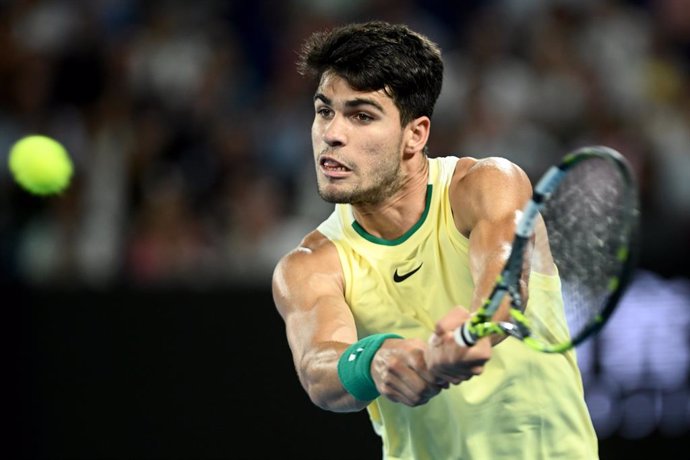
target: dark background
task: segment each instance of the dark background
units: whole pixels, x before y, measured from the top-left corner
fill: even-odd
[[[690,431],[690,141],[690,2],[686,0],[568,1],[481,0],[450,2],[438,0],[255,1],[213,0],[0,0],[0,159],[5,166],[10,146],[24,134],[41,133],[63,142],[76,166],[70,189],[55,197],[34,197],[17,186],[6,167],[0,168],[0,294],[6,426],[2,458],[90,459],[333,458],[380,458],[380,445],[365,414],[331,414],[314,407],[303,392],[294,372],[281,320],[271,301],[270,274],[277,259],[332,210],[316,195],[310,140],[313,85],[297,76],[294,65],[301,41],[312,32],[345,22],[379,19],[405,23],[434,39],[443,49],[446,72],[443,91],[432,120],[430,155],[505,156],[520,165],[534,180],[567,151],[584,144],[604,144],[617,149],[633,164],[641,191],[642,217],[639,268],[633,284],[605,331],[578,351],[588,403],[601,441],[601,459],[688,458]]]
[[[233,458],[380,459],[380,442],[372,431],[365,413],[335,414],[322,411],[311,404],[298,383],[284,339],[282,323],[266,290],[237,289],[208,292],[122,289],[110,292],[57,290],[30,291],[14,288],[12,308],[6,308],[3,349],[10,351],[11,365],[5,374],[11,384],[5,391],[18,413],[9,430],[9,447],[15,452],[6,458],[126,459],[228,459]],[[627,439],[619,435],[608,436],[599,443],[602,460],[654,458],[662,454],[667,458],[687,458],[688,436],[667,436],[655,431],[640,439]]]
[[[158,459],[267,458],[375,458],[381,449],[364,413],[336,415],[321,411],[311,404],[298,383],[284,338],[282,324],[266,291],[232,290],[204,293],[171,290],[98,292],[43,291],[39,293],[15,290],[17,303],[3,333],[13,359],[11,395],[20,412],[10,440],[18,453],[4,458]]]

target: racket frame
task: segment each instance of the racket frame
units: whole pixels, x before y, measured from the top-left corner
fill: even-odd
[[[529,322],[524,313],[524,306],[519,286],[519,281],[522,275],[524,249],[534,234],[537,219],[544,205],[566,176],[568,171],[583,161],[596,157],[612,162],[619,170],[627,187],[624,206],[628,206],[632,209],[621,230],[629,234],[628,243],[635,241],[638,216],[636,186],[633,174],[624,157],[617,151],[609,147],[596,145],[579,148],[564,156],[559,164],[549,168],[534,188],[532,197],[525,206],[517,224],[511,252],[490,294],[472,318],[454,331],[454,338],[460,346],[472,346],[481,338],[493,334],[509,335],[522,341],[531,348],[546,353],[562,353],[575,347],[599,331],[613,312],[630,280],[635,263],[632,244],[628,244],[618,248],[617,256],[621,264],[621,271],[608,281],[609,296],[600,314],[576,336],[567,341],[557,344],[546,344],[531,337]],[[497,311],[506,295],[510,295],[510,316],[512,322],[500,321],[492,321],[492,317]]]

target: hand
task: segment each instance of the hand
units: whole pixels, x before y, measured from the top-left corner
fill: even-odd
[[[429,371],[425,359],[428,346],[422,339],[388,339],[383,344],[374,357],[371,367],[371,375],[381,395],[393,401],[413,407],[423,405],[449,385],[446,381],[435,379]]]
[[[429,345],[425,359],[429,369],[435,381],[439,383],[443,382],[458,384],[480,374],[484,368],[484,364],[491,358],[492,348],[490,338],[479,339],[473,347],[462,347],[458,345],[453,336],[453,331],[471,318],[469,312],[463,308],[457,307],[452,310],[437,323],[436,328],[429,341]]]

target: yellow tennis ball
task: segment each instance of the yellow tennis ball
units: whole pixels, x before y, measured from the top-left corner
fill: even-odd
[[[73,172],[73,167],[71,159],[66,149],[57,141],[49,137],[41,135],[31,135],[19,139],[11,148],[9,155],[9,168],[17,183],[21,185],[25,190],[37,195],[53,195],[61,192],[69,185]]]

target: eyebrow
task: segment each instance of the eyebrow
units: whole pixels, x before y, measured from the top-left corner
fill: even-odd
[[[355,98],[345,102],[345,106],[350,108],[363,106],[364,105],[372,106],[373,107],[382,113],[386,113],[385,112],[384,108],[378,103],[372,99],[366,98]],[[317,92],[314,96],[314,101],[320,100],[324,103],[328,105],[332,105],[332,100],[325,96],[324,94]]]

